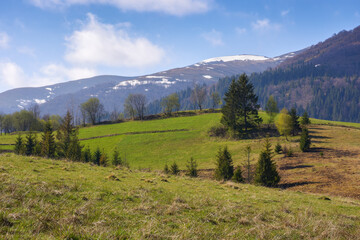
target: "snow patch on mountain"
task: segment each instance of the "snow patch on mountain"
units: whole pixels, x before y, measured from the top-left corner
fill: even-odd
[[[40,105],[46,103],[46,100],[44,99],[34,99],[35,102]]]
[[[212,76],[208,75],[203,75],[204,78],[208,79],[212,79]]]
[[[269,60],[270,58],[264,56],[250,55],[235,55],[233,56],[229,56],[217,57],[204,60],[200,63],[222,62],[239,61],[260,61]]]

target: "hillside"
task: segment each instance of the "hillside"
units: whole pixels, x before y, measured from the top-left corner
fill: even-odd
[[[251,75],[251,79],[254,84],[262,106],[264,106],[269,96],[274,95],[281,107],[296,107],[300,113],[306,110],[314,117],[324,119],[340,121],[356,122],[360,122],[360,97],[360,27],[350,31],[343,31],[326,40],[306,49],[293,57],[285,60],[276,68],[265,71],[261,73]]]
[[[201,178],[212,178],[216,154],[220,147],[227,146],[232,155],[235,166],[243,166],[246,160],[244,150],[247,146],[251,146],[251,163],[254,168],[263,144],[263,139],[251,139],[238,141],[209,137],[208,132],[209,128],[218,124],[222,114],[216,113],[182,117],[176,117],[156,120],[142,121],[133,121],[116,124],[103,125],[81,128],[79,136],[83,145],[89,146],[93,153],[98,147],[111,158],[115,149],[119,150],[121,158],[126,159],[132,169],[144,169],[152,171],[162,170],[166,164],[171,165],[174,161],[179,165],[181,170],[185,170],[187,161],[192,157],[198,162]],[[299,137],[291,137],[289,142],[283,137],[270,137],[273,148],[278,143],[294,150],[294,157],[286,157],[282,154],[274,155],[282,179],[279,186],[291,190],[335,195],[360,199],[360,189],[358,183],[360,168],[360,148],[358,144],[360,140],[360,124],[328,121],[312,119],[313,125],[309,126],[312,139],[312,151],[307,153],[300,152],[298,145]],[[0,137],[0,144],[10,144],[15,142],[16,135],[6,135]],[[267,116],[262,111],[260,114],[266,123]],[[11,146],[0,146],[4,149],[14,148]]]
[[[41,239],[190,239],[272,239],[276,237],[282,239],[356,239],[360,237],[360,202],[348,199],[332,197],[330,201],[320,195],[313,195],[252,186],[253,185],[228,183],[224,184],[208,180],[202,180],[183,177],[165,176],[159,173],[152,173],[123,169],[92,166],[88,164],[49,160],[38,158],[21,157],[10,154],[1,154],[0,177],[2,183],[0,189],[0,238],[7,239],[19,238],[24,239],[36,238]]]

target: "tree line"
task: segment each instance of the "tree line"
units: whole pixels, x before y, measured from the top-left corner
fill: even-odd
[[[78,136],[78,127],[74,126],[73,122],[73,118],[70,112],[68,110],[67,113],[63,119],[55,135],[51,121],[46,121],[44,129],[39,140],[38,135],[30,130],[24,137],[24,139],[20,133],[15,141],[14,152],[19,155],[34,156],[39,156],[54,159],[66,159],[71,161],[92,163],[101,166],[106,166],[110,164],[117,166],[128,166],[126,158],[122,159],[117,149],[115,149],[111,158],[108,157],[104,151],[101,151],[99,147],[92,153],[89,147],[84,148],[80,143]]]

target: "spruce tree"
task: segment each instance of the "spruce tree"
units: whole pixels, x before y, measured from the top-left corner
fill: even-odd
[[[36,142],[34,134],[30,131],[26,136],[25,149],[25,154],[28,156],[35,154],[34,153],[35,148],[36,144]]]
[[[55,156],[56,145],[54,136],[52,126],[50,121],[47,121],[45,125],[45,127],[44,132],[42,136],[41,147],[41,155],[46,157],[49,158],[54,158]]]
[[[255,183],[264,186],[269,187],[273,187],[277,185],[280,180],[280,177],[276,169],[276,165],[275,164],[272,160],[272,154],[271,145],[269,139],[267,138],[264,145],[264,149],[260,154],[255,173],[255,177],[254,179]]]
[[[297,135],[301,128],[300,127],[299,120],[299,116],[298,116],[295,108],[291,108],[290,112],[289,113],[289,114],[291,118],[291,132],[293,136]]]
[[[304,127],[302,130],[300,141],[300,147],[301,151],[305,152],[309,150],[310,149],[311,141],[309,134],[308,129]]]
[[[14,148],[14,153],[20,155],[24,154],[24,144],[21,136],[20,133],[16,139],[15,145]]]
[[[231,155],[228,150],[226,145],[223,149],[221,147],[219,150],[216,157],[216,161],[215,178],[218,180],[229,180],[232,178],[234,171],[233,163]]]
[[[227,127],[232,133],[236,133],[238,130],[237,117],[238,119],[238,96],[237,98],[238,90],[238,86],[234,79],[233,79],[230,85],[228,90],[225,94],[224,100],[225,104],[222,109],[222,114],[221,123]]]
[[[73,123],[73,118],[70,112],[68,110],[61,124],[57,133],[57,138],[59,141],[59,148],[58,155],[74,161],[80,161],[81,159],[82,146],[80,144],[78,137],[78,129],[74,127]]]
[[[97,165],[100,165],[100,161],[102,153],[101,152],[98,146],[95,152],[94,151],[93,159],[93,163]]]
[[[302,126],[305,126],[310,124],[311,122],[308,115],[307,111],[306,110],[303,114],[302,119],[301,117],[301,122],[300,122]]]
[[[258,110],[260,106],[257,104],[258,98],[255,94],[253,85],[250,83],[248,78],[246,74],[242,74],[236,82],[234,79],[230,85],[229,89],[224,98],[225,104],[222,109],[223,116],[221,120],[222,124],[226,126],[232,132],[239,135],[243,135],[247,134],[249,130],[253,128],[262,121],[258,114]]]

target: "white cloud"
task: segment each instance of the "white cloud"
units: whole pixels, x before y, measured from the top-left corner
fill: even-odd
[[[164,55],[164,50],[150,42],[147,38],[141,37],[132,38],[126,31],[117,25],[105,24],[99,22],[93,14],[88,14],[88,22],[81,30],[73,32],[71,36],[66,38],[67,51],[65,57],[67,61],[76,65],[86,66],[90,65],[95,66],[100,65],[104,66],[127,67],[142,67],[152,65],[160,62]]]
[[[281,12],[281,16],[285,16],[289,14],[288,13],[291,11],[289,10],[285,10]]]
[[[60,64],[49,64],[42,67],[38,73],[34,73],[30,76],[25,74],[22,68],[14,62],[9,61],[7,62],[0,62],[0,79],[1,91],[8,89],[22,87],[34,87],[48,85],[71,80],[74,80],[91,77],[97,75],[96,71],[92,69],[86,68],[66,67]]]
[[[237,28],[239,27],[235,28],[236,33],[239,35],[245,34],[247,31],[247,29],[245,28]]]
[[[10,39],[8,35],[6,35],[8,34],[4,32],[0,32],[0,48],[7,48],[9,44]]]
[[[0,82],[2,86],[6,86],[8,88],[12,88],[22,86],[26,83],[25,75],[22,69],[16,63],[10,62],[0,62]]]
[[[222,37],[222,33],[217,31],[213,29],[209,32],[203,33],[202,36],[204,39],[214,46],[218,46],[223,45]]]
[[[264,19],[262,20],[257,20],[257,21],[252,23],[252,26],[253,30],[260,32],[275,31],[276,31],[280,30],[281,26],[280,24],[272,23],[271,23],[269,19]]]
[[[72,5],[98,4],[102,4],[114,6],[120,9],[125,11],[130,10],[141,12],[161,12],[172,15],[181,16],[189,14],[200,13],[206,12],[210,9],[210,5],[213,0],[29,0],[32,4],[38,7],[43,8],[61,8],[68,7]]]

